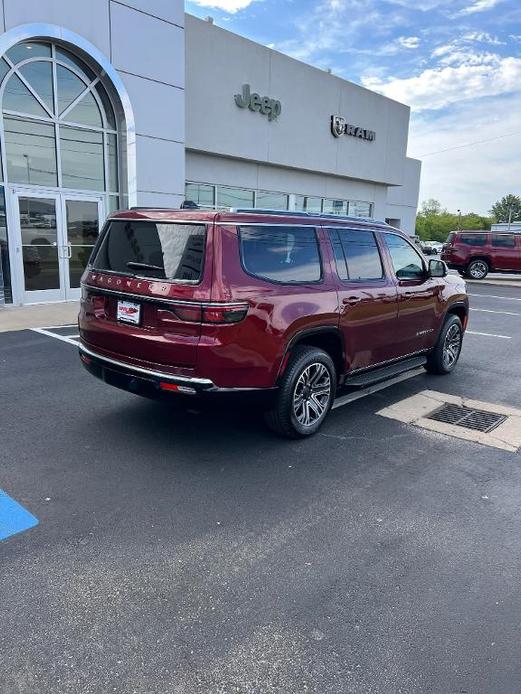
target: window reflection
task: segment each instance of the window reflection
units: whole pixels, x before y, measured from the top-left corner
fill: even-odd
[[[56,159],[54,129],[53,125],[12,118],[4,117],[4,129],[8,177],[10,182],[57,186]]]
[[[16,74],[13,74],[8,80],[4,91],[3,108],[9,111],[43,117],[48,117],[48,114],[38,101]]]
[[[10,267],[8,249],[8,240],[5,209],[5,195],[3,185],[0,188],[0,304],[12,302]]]
[[[103,139],[102,133],[89,131],[66,126],[60,126],[60,140],[62,175],[62,185],[67,188],[95,190],[100,191],[104,190],[104,172]]]
[[[97,104],[91,92],[89,92],[83,96],[80,100],[66,115],[64,120],[80,124],[89,125],[101,128],[103,125],[100,112]]]
[[[108,159],[108,190],[111,192],[115,192],[119,190],[118,181],[118,173],[117,150],[117,139],[115,135],[111,135],[107,135]]]
[[[22,240],[22,253],[24,270],[25,286],[26,291],[56,289],[60,287],[55,201],[51,199],[20,197],[19,202],[19,215]]]
[[[228,188],[222,187],[218,189],[218,205],[225,208],[240,207],[253,208],[254,204],[253,191],[236,188]]]
[[[49,44],[43,42],[31,41],[27,41],[18,44],[9,49],[6,53],[7,57],[15,64],[30,58],[43,57],[51,57],[51,48]]]
[[[278,210],[288,210],[288,195],[276,193],[264,192],[257,192],[255,198],[255,207],[260,208]]]
[[[58,103],[58,113],[62,114],[72,103],[88,86],[83,82],[71,71],[59,65],[56,68]]]
[[[48,61],[39,61],[26,64],[19,68],[20,72],[39,96],[45,103],[50,112],[54,113],[54,97],[52,71],[52,64]]]
[[[186,200],[192,201],[201,207],[214,207],[215,203],[215,190],[214,186],[207,184],[195,184],[187,183],[185,189]]]
[[[56,46],[56,59],[61,62],[65,63],[81,74],[85,79],[85,81],[89,82],[94,80],[96,76],[94,72],[81,60],[72,54]]]

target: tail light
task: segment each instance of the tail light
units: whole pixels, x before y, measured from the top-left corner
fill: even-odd
[[[240,304],[218,304],[214,305],[210,304],[198,306],[196,305],[187,305],[186,307],[181,305],[176,305],[174,309],[176,315],[183,321],[210,324],[230,324],[239,322],[244,319],[247,314],[248,308],[248,304],[238,303]]]
[[[245,318],[248,310],[248,304],[230,304],[228,305],[213,306],[209,305],[203,307],[203,323],[218,324],[227,324],[239,322]]]

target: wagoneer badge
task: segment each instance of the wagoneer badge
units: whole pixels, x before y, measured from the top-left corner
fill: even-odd
[[[374,131],[355,126],[347,123],[345,118],[337,115],[331,115],[331,130],[333,135],[338,138],[343,135],[347,135],[359,138],[368,141],[374,141],[376,136]]]

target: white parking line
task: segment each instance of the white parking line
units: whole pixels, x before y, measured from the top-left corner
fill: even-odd
[[[43,328],[34,328],[30,330],[35,332],[73,345],[78,347],[78,341],[70,337],[51,332],[47,329]]]
[[[482,312],[505,315],[514,316],[521,316],[521,313],[504,311],[500,311],[487,309],[475,308],[471,308],[470,311]]]
[[[489,298],[505,300],[510,301],[521,301],[521,298],[517,297],[510,297],[498,295],[492,295],[477,293],[468,293],[468,296],[477,297]]]
[[[481,332],[466,330],[466,334],[479,336],[483,336],[509,340],[513,338],[512,337],[503,335],[493,334]]]

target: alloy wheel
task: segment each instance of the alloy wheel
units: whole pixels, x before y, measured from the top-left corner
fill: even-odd
[[[443,351],[443,363],[446,369],[450,369],[455,365],[460,353],[462,342],[462,336],[460,327],[456,324],[452,324],[449,328],[445,337]]]
[[[315,362],[304,369],[297,381],[294,392],[293,401],[293,409],[296,419],[302,426],[307,427],[313,426],[319,420],[324,417],[328,410],[332,395],[331,390],[331,377],[329,372],[325,365],[319,362]]]
[[[470,265],[469,272],[470,276],[474,279],[481,279],[486,276],[487,272],[488,272],[488,268],[485,262],[481,261],[475,261]]]

